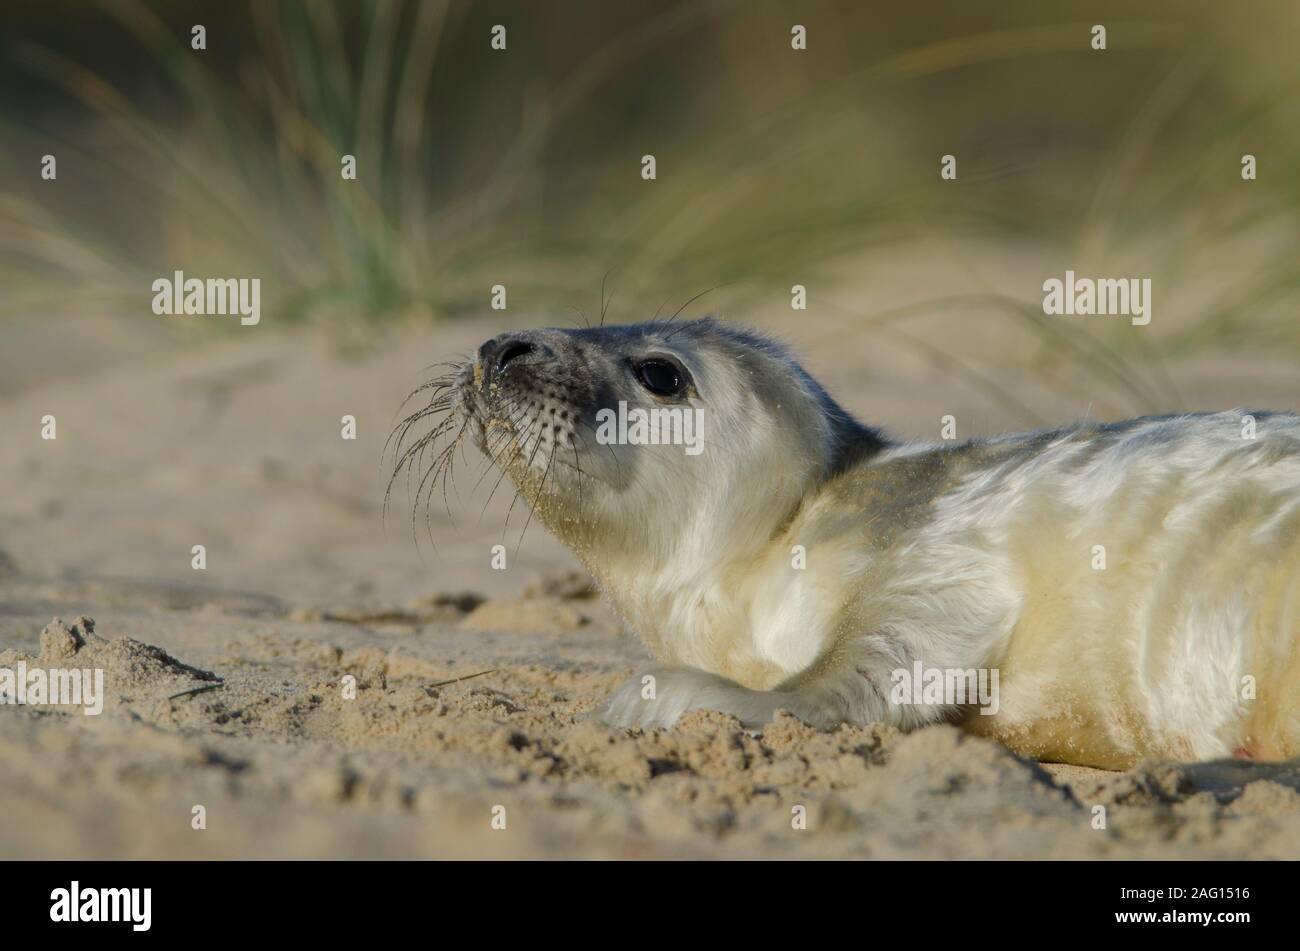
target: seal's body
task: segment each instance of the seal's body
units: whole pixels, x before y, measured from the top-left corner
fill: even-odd
[[[494,338],[455,376],[449,406],[462,428],[508,473],[542,520],[577,553],[616,609],[662,665],[636,674],[597,713],[611,725],[669,726],[687,709],[718,709],[757,727],[783,708],[818,727],[885,721],[907,728],[947,718],[1038,758],[1117,768],[1147,756],[1200,759],[1231,755],[1278,758],[1300,755],[1300,416],[1237,412],[1146,418],[954,444],[896,444],[852,419],[782,348],[767,339],[709,319],[685,324],[537,331]],[[670,441],[643,445],[602,439],[601,412],[621,408],[699,410],[703,450],[692,456]],[[900,691],[900,681],[925,672],[996,672],[997,697],[980,712],[968,697]]]

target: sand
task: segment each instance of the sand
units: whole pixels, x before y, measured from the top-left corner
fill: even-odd
[[[94,627],[88,644],[68,651],[84,618],[50,622],[40,636],[42,651],[27,662],[103,668],[108,686],[104,713],[96,717],[35,707],[9,708],[0,717],[0,753],[8,768],[1,798],[0,855],[25,858],[526,857],[1294,857],[1300,837],[1300,768],[1237,762],[1188,765],[1149,764],[1125,773],[1037,764],[947,725],[905,735],[883,726],[819,733],[784,715],[756,737],[720,713],[692,713],[673,731],[613,731],[586,719],[594,703],[629,671],[636,649],[599,622],[546,634],[504,629],[513,614],[524,628],[530,602],[489,602],[462,620],[363,623],[256,617],[218,609],[184,613],[138,607],[115,612],[129,633]],[[466,623],[492,604],[494,631]],[[541,601],[537,606],[562,617],[565,601]],[[489,662],[493,673],[448,684]],[[356,678],[355,700],[345,698],[345,676]],[[194,806],[204,807],[204,828],[193,828]],[[1105,809],[1105,829],[1093,828],[1099,806]]]
[[[484,507],[492,483],[470,458],[447,514],[440,499],[413,536],[404,493],[384,528],[380,452],[401,398],[422,380],[422,367],[463,351],[509,323],[503,318],[397,330],[359,357],[340,356],[328,337],[307,330],[278,334],[271,322],[202,346],[179,324],[160,325],[172,339],[95,361],[95,342],[34,321],[13,333],[66,353],[68,372],[24,377],[0,398],[0,663],[103,668],[106,705],[98,717],[52,707],[0,707],[0,858],[225,858],[349,857],[1300,858],[1300,763],[1148,763],[1121,773],[1033,762],[946,725],[905,736],[881,725],[819,733],[786,716],[753,736],[722,714],[692,713],[673,731],[614,731],[589,721],[591,709],[646,656],[595,598],[569,555],[535,521],[520,541],[525,516],[503,489]],[[905,436],[932,436],[946,412],[977,433],[1025,425],[1001,402],[883,339],[837,335],[836,317],[808,315],[793,329],[778,305],[749,322],[782,329],[847,406]],[[1118,397],[1060,383],[1020,339],[988,340],[987,328],[960,325],[946,335],[972,339],[965,353],[1048,417],[1122,415]],[[1200,408],[1246,404],[1299,408],[1293,367],[1254,360],[1170,368]],[[944,292],[886,258],[842,293],[869,310],[905,303],[907,287]],[[342,414],[358,417],[358,440],[338,437]],[[508,569],[492,570],[490,548],[505,540]],[[42,415],[57,416],[58,439],[40,440]],[[206,569],[192,569],[192,545],[206,546]],[[22,364],[21,348],[5,348],[4,363]]]

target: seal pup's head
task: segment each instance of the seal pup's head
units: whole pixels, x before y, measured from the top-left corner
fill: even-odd
[[[657,322],[581,329],[545,329],[506,333],[488,340],[447,382],[448,431],[465,434],[511,479],[542,521],[575,551],[598,577],[625,560],[643,572],[671,564],[682,570],[746,554],[766,542],[797,509],[808,490],[864,452],[879,450],[884,441],[841,409],[783,347],[767,338],[711,318],[677,324]]]

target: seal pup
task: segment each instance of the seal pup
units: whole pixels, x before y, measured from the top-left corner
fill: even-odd
[[[683,323],[511,332],[485,342],[474,357],[431,384],[432,402],[399,425],[398,446],[412,423],[430,412],[447,413],[434,432],[399,455],[408,467],[433,437],[452,437],[423,478],[437,478],[466,434],[509,477],[540,520],[576,553],[614,608],[658,663],[626,680],[595,713],[607,725],[668,728],[686,710],[719,709],[756,729],[783,709],[819,728],[884,721],[908,729],[946,719],[1036,758],[1121,769],[1145,757],[1201,759],[1238,755],[1271,759],[1300,755],[1300,416],[1236,411],[1092,423],[960,443],[899,443],[852,418],[776,341],[710,318]],[[609,425],[613,413],[645,419],[655,410],[689,411],[700,416],[701,451]],[[975,697],[975,675],[992,674],[996,697]]]

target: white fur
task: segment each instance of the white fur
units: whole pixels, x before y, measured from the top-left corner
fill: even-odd
[[[709,672],[657,670],[657,701],[645,701],[629,685],[602,711],[606,721],[631,725],[670,725],[686,708],[719,707],[754,725],[783,706],[819,725],[884,719],[907,726],[955,715],[949,707],[901,707],[888,703],[888,673],[917,659],[935,668],[997,667],[1001,674],[1001,709],[995,717],[970,716],[967,725],[1033,755],[1116,767],[1149,755],[1201,758],[1229,755],[1240,747],[1276,757],[1300,752],[1300,420],[1290,415],[1261,419],[1254,441],[1242,437],[1242,413],[1141,421],[1103,450],[1069,433],[1036,451],[989,464],[933,499],[930,515],[881,553],[857,543],[862,532],[889,513],[860,512],[855,525],[825,491],[804,502],[796,519],[757,556],[740,559],[707,511],[692,509],[694,531],[669,566],[614,586],[634,628],[652,631],[656,657]],[[1272,727],[1251,718],[1252,706],[1237,695],[1247,674],[1257,681],[1256,703],[1272,707]],[[944,448],[914,445],[890,450],[870,462],[868,469]],[[807,543],[807,570],[791,568],[790,547]],[[1093,545],[1106,548],[1106,570],[1093,570]]]

